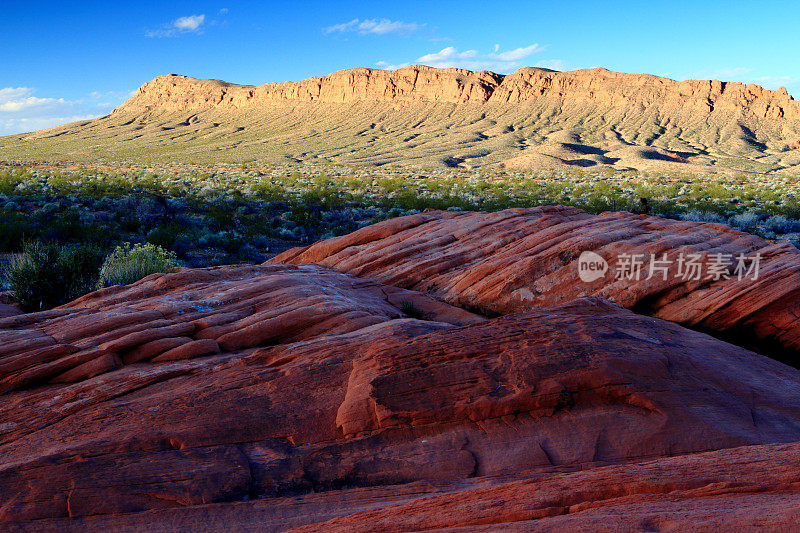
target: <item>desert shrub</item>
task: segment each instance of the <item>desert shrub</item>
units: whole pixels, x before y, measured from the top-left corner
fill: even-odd
[[[124,285],[133,283],[153,273],[167,273],[179,266],[175,253],[166,250],[159,246],[150,243],[133,245],[129,243],[125,243],[116,248],[104,261],[100,270],[98,286],[103,287],[114,285]]]
[[[735,215],[730,218],[730,223],[731,225],[743,230],[746,230],[755,228],[759,221],[759,215],[751,211],[747,211],[742,213]]]
[[[55,297],[57,280],[55,275],[55,271],[59,256],[59,247],[54,244],[45,244],[36,242],[26,245],[23,253],[13,259],[6,273],[7,280],[17,300],[25,311],[37,311],[53,307],[57,304]]]
[[[688,221],[704,222],[725,223],[725,218],[718,214],[713,212],[706,212],[693,209],[686,213],[680,215],[680,219]]]
[[[216,202],[208,204],[205,214],[205,217],[208,224],[217,231],[229,230],[235,228],[236,219],[233,208],[222,202]]]
[[[387,215],[388,218],[394,218],[399,217],[404,215],[404,210],[397,207],[393,207],[388,210]]]
[[[411,318],[422,319],[424,314],[422,310],[417,307],[412,301],[405,299],[401,303],[401,308],[404,314]]]
[[[0,194],[8,195],[14,193],[18,185],[24,181],[28,174],[22,172],[6,171],[4,170],[0,172]]]
[[[147,242],[161,247],[165,249],[174,249],[176,244],[183,236],[187,231],[186,225],[175,223],[168,223],[159,225],[149,231],[146,236]]]
[[[244,238],[237,231],[220,231],[222,232],[208,234],[203,239],[202,243],[207,246],[218,248],[230,255],[234,255],[246,244]]]
[[[103,259],[103,253],[100,248],[90,245],[80,245],[76,247],[63,247],[53,243],[44,243],[36,241],[25,245],[22,253],[13,260],[6,274],[7,280],[17,300],[25,311],[38,311],[52,308],[65,303],[91,291],[97,283],[99,267]]]
[[[260,199],[271,203],[284,200],[288,198],[291,194],[281,185],[272,183],[266,180],[264,180],[257,183],[252,186],[252,191],[255,196]]]
[[[99,270],[105,258],[106,253],[100,247],[90,244],[82,244],[75,247],[62,247],[60,260],[59,271],[63,279],[64,299],[65,303],[94,290],[97,284],[99,276]]]
[[[84,211],[72,206],[66,211],[54,214],[41,233],[41,238],[48,241],[63,242],[84,242],[101,243],[107,241],[109,237],[108,229],[96,221],[92,213]]]
[[[19,251],[25,239],[33,238],[36,231],[32,225],[31,221],[19,213],[11,212],[7,212],[0,210],[0,252],[14,252]]]
[[[121,212],[117,214],[118,218],[119,227],[124,231],[134,233],[140,231],[141,224],[139,220],[134,216],[124,212]]]
[[[344,201],[342,192],[335,182],[326,176],[322,175],[314,180],[314,184],[308,187],[301,195],[301,199],[302,203],[308,206],[317,206],[321,210],[327,210],[339,208],[343,205]]]
[[[781,234],[800,231],[800,222],[790,219],[784,215],[773,215],[766,220],[764,224],[765,230]]]
[[[317,205],[306,205],[301,202],[293,203],[289,213],[285,215],[287,220],[294,223],[302,229],[305,242],[312,242],[318,234],[321,226],[322,216],[320,207]]]

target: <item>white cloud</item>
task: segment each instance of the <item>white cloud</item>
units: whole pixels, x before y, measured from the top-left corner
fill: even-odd
[[[356,18],[346,23],[342,23],[330,26],[324,29],[325,33],[343,32],[354,31],[360,20]]]
[[[379,61],[374,64],[380,69],[387,70],[397,70],[409,66],[409,63],[392,64],[385,61]]]
[[[552,59],[550,60],[541,60],[532,65],[535,67],[544,68],[552,70],[560,71],[564,71],[569,70],[567,63],[560,59]]]
[[[34,96],[34,90],[26,87],[9,87],[0,89],[0,135],[12,134],[37,130],[75,121],[93,118],[107,114],[111,108],[115,107],[130,96],[130,92],[124,91],[92,92],[85,97],[75,100]]]
[[[483,54],[473,49],[461,51],[451,45],[439,51],[423,55],[416,60],[417,63],[440,68],[462,68],[472,70],[490,70],[500,73],[506,73],[511,72],[523,66],[522,60],[534,54],[543,52],[547,47],[537,44],[533,44],[528,46],[501,52],[499,45],[495,45],[492,52]]]
[[[32,96],[33,89],[22,87],[15,88],[10,87],[0,89],[0,112],[15,112],[60,101],[64,101],[51,98],[40,98]]]
[[[753,82],[763,86],[768,89],[776,89],[782,86],[788,87],[800,83],[800,78],[792,76],[762,76],[753,78]]]
[[[204,22],[206,17],[204,13],[197,15],[193,15],[180,17],[169,23],[164,25],[161,29],[149,31],[145,32],[146,37],[156,38],[165,37],[170,37],[181,34],[192,33],[201,33]]]
[[[356,32],[362,35],[371,34],[383,35],[391,33],[406,34],[414,32],[422,28],[425,24],[409,23],[398,21],[392,21],[388,19],[360,19],[356,18],[351,21],[330,26],[324,29],[325,34],[338,33]]]
[[[102,115],[95,114],[90,115],[78,115],[64,116],[42,117],[25,117],[14,119],[7,119],[0,117],[0,135],[8,135],[29,132],[44,129],[77,121],[92,119]]]
[[[438,52],[424,55],[418,58],[417,62],[425,64],[450,62],[475,58],[479,53],[475,50],[467,50],[463,52],[459,52],[456,48],[451,46],[452,47],[447,47]]]
[[[499,48],[496,44],[495,51],[493,54],[497,59],[504,61],[518,61],[527,57],[534,53],[538,53],[544,51],[546,47],[536,44],[500,53],[498,54]]]
[[[224,7],[218,11],[218,15],[225,15],[229,13],[229,9]]]
[[[188,31],[197,31],[203,23],[205,19],[205,14],[196,15],[181,17],[177,19],[173,22],[174,27],[179,30]]]

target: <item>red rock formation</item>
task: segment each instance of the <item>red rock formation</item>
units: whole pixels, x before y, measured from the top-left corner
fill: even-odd
[[[279,530],[350,516],[320,527],[367,527],[402,520],[410,529],[423,524],[487,525],[517,521],[593,518],[628,506],[631,517],[644,516],[647,504],[691,511],[706,525],[731,518],[726,508],[739,497],[756,511],[776,511],[798,492],[797,446],[762,446],[640,464],[641,460],[725,448],[800,440],[800,372],[780,363],[662,320],[640,316],[595,298],[488,321],[422,295],[312,266],[225,267],[152,276],[132,286],[104,289],[54,311],[1,319],[3,393],[0,401],[0,522],[21,529],[237,529]],[[413,301],[424,320],[403,317],[402,300]],[[446,513],[434,513],[422,496],[432,496]],[[792,512],[774,513],[778,525],[790,523]],[[719,494],[716,506],[706,499]]]
[[[3,318],[22,314],[22,311],[17,303],[16,303],[12,292],[0,292],[0,318]]]
[[[401,310],[403,299],[412,302],[429,320],[462,325],[482,319],[477,316],[416,293],[359,280],[317,267],[275,266],[243,266],[151,276],[129,287],[115,286],[95,292],[58,309],[0,319],[0,358],[0,393],[48,382],[75,382],[140,361],[151,360],[158,362],[246,350],[261,346],[297,341],[316,336],[321,332],[344,333],[404,316]]]
[[[797,465],[800,460],[800,444],[788,444],[752,446],[614,466],[556,470],[543,475],[524,473],[504,477],[472,479],[453,487],[420,482],[393,486],[350,489],[285,498],[164,509],[124,516],[100,515],[71,519],[40,520],[36,527],[65,531],[110,530],[124,525],[125,530],[177,531],[182,530],[227,531],[234,529],[266,531],[406,531],[463,526],[471,531],[494,531],[501,529],[545,531],[631,531],[664,530],[697,531],[752,530],[791,531],[800,520]]]
[[[691,531],[718,530],[757,530],[790,531],[800,520],[800,491],[797,465],[800,460],[800,443],[787,445],[754,446],[627,465],[588,469],[582,471],[467,488],[447,494],[426,495],[407,502],[372,510],[365,510],[320,524],[297,528],[292,531],[313,531],[348,532],[394,530],[400,522],[402,531],[414,531],[461,527],[476,531],[495,531],[500,524],[519,530],[552,531],[636,531],[669,530]]]
[[[657,217],[620,212],[593,216],[573,207],[544,207],[529,209],[514,209],[493,213],[459,213],[435,211],[385,221],[347,235],[287,251],[271,261],[275,263],[317,263],[343,272],[433,295],[457,306],[499,314],[548,306],[590,295],[606,298],[628,308],[688,326],[743,337],[751,336],[782,347],[788,361],[800,350],[800,250],[788,244],[774,244],[720,224],[675,221]],[[577,261],[583,251],[594,251],[610,263],[604,276],[588,284],[580,280]],[[679,275],[678,257],[700,252],[704,269],[698,281]],[[644,254],[641,279],[616,279],[616,273],[626,273],[621,262],[625,255]],[[739,253],[748,257],[761,256],[758,277],[733,275]],[[717,253],[730,255],[730,279],[707,279]],[[660,260],[665,252],[671,261],[666,279],[657,269],[648,280],[651,255]]]

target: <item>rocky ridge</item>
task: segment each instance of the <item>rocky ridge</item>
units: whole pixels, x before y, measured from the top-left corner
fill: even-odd
[[[115,288],[49,314],[26,315],[0,324],[2,338],[30,337],[27,358],[5,354],[5,376],[38,375],[3,394],[0,478],[0,521],[37,527],[42,524],[122,526],[150,521],[146,528],[164,527],[163,517],[179,509],[189,521],[203,519],[212,530],[231,527],[230,507],[244,511],[274,499],[317,493],[308,504],[317,511],[285,507],[266,529],[277,530],[361,511],[338,491],[359,489],[379,506],[384,494],[400,504],[435,492],[451,492],[520,479],[708,450],[800,440],[800,373],[780,363],[663,321],[636,315],[599,299],[580,300],[554,308],[488,321],[425,297],[314,267],[271,266],[214,269],[156,276],[125,289]],[[56,359],[59,374],[40,372],[42,362],[54,359],[32,345],[50,341],[93,352],[103,371],[68,356]],[[177,335],[216,340],[215,350],[185,350],[180,357],[164,357],[175,349],[153,344]],[[420,303],[421,318],[405,318],[392,303],[392,294]],[[104,367],[110,352],[118,356],[116,369]],[[247,326],[240,314],[244,312],[260,319]],[[29,332],[39,330],[50,337],[44,341]],[[245,511],[238,520],[246,524],[252,517]]]
[[[346,236],[291,251],[266,265],[240,265],[154,274],[134,284],[103,289],[52,311],[0,317],[0,527],[14,531],[182,531],[199,528],[212,531],[364,531],[389,528],[404,531],[445,528],[558,530],[594,528],[646,530],[789,529],[796,523],[800,488],[800,370],[668,320],[623,309],[697,319],[692,324],[790,324],[783,336],[764,328],[787,350],[794,338],[796,254],[724,227],[612,213],[594,217],[578,210],[554,207],[494,213],[429,212],[379,223]],[[596,252],[668,249],[672,244],[703,251],[763,252],[765,283],[743,287],[730,280],[705,286],[644,281],[632,290],[568,290],[572,251],[589,243]],[[520,296],[519,281],[543,288],[538,299]],[[666,306],[642,306],[665,297],[683,313],[665,313]]]
[[[614,211],[592,216],[577,208],[551,206],[527,209],[513,209],[492,213],[434,211],[388,220],[344,236],[289,250],[270,261],[276,263],[315,263],[353,275],[429,294],[461,307],[495,315],[551,306],[585,296],[599,296],[640,312],[690,327],[736,336],[740,342],[752,335],[763,343],[778,346],[782,359],[798,364],[800,351],[800,251],[789,243],[776,244],[721,224],[669,220],[659,217]],[[582,252],[596,252],[609,266],[602,276],[588,283],[580,280],[578,266]],[[760,257],[758,275],[734,274],[740,254],[747,258]],[[697,253],[700,275],[681,271],[679,257],[688,258]],[[727,264],[719,277],[709,270],[720,255]],[[665,270],[649,271],[650,265],[666,257]],[[630,266],[635,255],[642,266],[637,273]],[[753,261],[743,262],[749,271]]]
[[[651,75],[618,73],[599,68],[564,72],[527,67],[508,75],[414,65],[394,71],[358,68],[300,81],[248,86],[176,75],[160,76],[140,87],[136,94],[106,117],[27,134],[0,138],[0,148],[12,160],[101,160],[214,162],[386,164],[422,167],[478,167],[579,169],[589,167],[656,172],[774,172],[800,169],[800,105],[782,88],[773,92],[757,85],[711,80],[676,81]]]
[[[142,86],[132,98],[116,109],[115,113],[158,110],[171,111],[194,111],[218,107],[241,107],[279,101],[350,103],[358,101],[471,103],[520,104],[533,100],[554,98],[569,101],[593,102],[599,105],[658,105],[663,113],[680,109],[688,113],[751,115],[761,118],[794,120],[800,118],[800,103],[794,101],[783,87],[777,91],[766,90],[757,85],[713,80],[690,80],[679,82],[656,76],[613,72],[601,68],[563,72],[531,67],[521,68],[509,76],[481,70],[477,72],[454,68],[442,69],[416,65],[390,71],[362,68],[339,71],[324,77],[315,77],[297,82],[269,83],[258,86],[237,85],[216,80],[201,80],[179,75],[160,76]]]

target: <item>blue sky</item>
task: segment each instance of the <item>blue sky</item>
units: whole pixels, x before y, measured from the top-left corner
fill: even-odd
[[[542,66],[562,70],[600,66],[613,70],[661,75],[676,79],[709,78],[757,83],[773,90],[785,85],[791,94],[800,96],[800,1],[741,2],[672,0],[668,2],[576,1],[427,2],[409,1],[388,3],[284,1],[259,2],[207,1],[80,2],[0,0],[0,134],[15,133],[106,114],[127,98],[140,85],[158,75],[172,73],[250,84],[301,79],[351,67],[391,68],[416,63],[510,72],[522,66]]]

